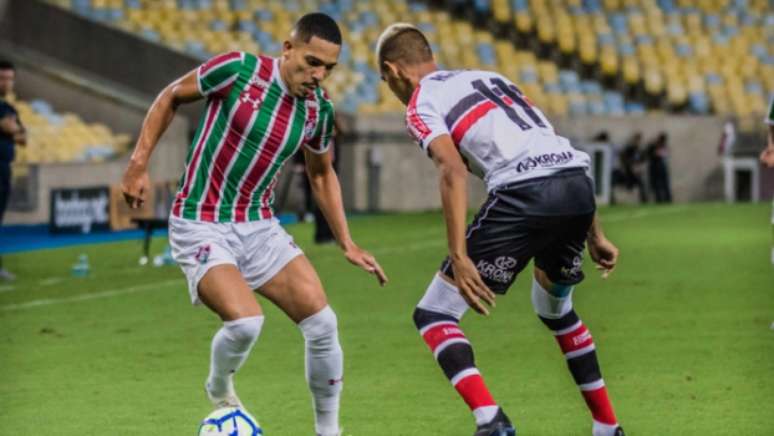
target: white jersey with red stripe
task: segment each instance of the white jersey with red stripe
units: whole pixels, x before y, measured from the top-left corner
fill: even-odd
[[[428,146],[436,138],[445,134],[450,135],[471,172],[484,180],[489,191],[499,186],[528,179],[547,176],[568,168],[588,168],[590,160],[587,154],[572,147],[567,139],[557,134],[542,112],[529,101],[514,84],[502,75],[492,72],[472,70],[461,70],[449,71],[439,70],[424,77],[414,92],[407,108],[406,119],[409,132],[425,152],[430,153]]]

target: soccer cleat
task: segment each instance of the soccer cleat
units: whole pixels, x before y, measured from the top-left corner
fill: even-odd
[[[494,418],[489,423],[479,426],[473,436],[516,436],[516,431],[510,421],[501,408],[499,408]]]
[[[236,395],[233,384],[233,375],[230,375],[229,378],[227,392],[222,396],[217,396],[211,393],[208,381],[205,385],[205,391],[208,398],[215,408],[216,409],[227,407],[232,407],[243,408],[242,402]]]

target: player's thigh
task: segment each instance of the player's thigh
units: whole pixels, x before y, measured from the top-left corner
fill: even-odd
[[[169,221],[169,241],[173,258],[186,276],[191,302],[195,305],[203,303],[225,320],[229,320],[260,314],[260,307],[237,266],[238,262],[239,243],[229,224],[204,222],[171,217]]]
[[[203,304],[215,312],[225,321],[254,316],[261,315],[262,311],[251,289],[236,266],[232,264],[221,264],[212,267],[203,276],[198,285],[198,295]]]
[[[297,323],[322,310],[327,304],[327,299],[320,280],[314,268],[304,254],[295,257],[273,277],[259,288],[258,292],[270,300],[288,315],[293,321]]]
[[[473,262],[485,284],[494,292],[504,294],[529,261],[532,254],[531,245],[532,241],[528,218],[516,213],[499,197],[491,195],[467,229],[466,234],[467,253]],[[454,278],[453,269],[448,256],[441,265],[440,272],[447,281]]]
[[[594,213],[563,217],[557,222],[555,230],[548,230],[556,235],[553,240],[535,254],[535,277],[544,289],[551,289],[555,284],[570,286],[580,283],[585,278],[582,268],[587,235],[594,217]]]

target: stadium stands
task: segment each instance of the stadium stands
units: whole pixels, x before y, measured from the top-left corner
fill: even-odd
[[[555,115],[582,114],[618,115],[644,112],[642,104],[626,100],[621,92],[603,89],[597,81],[582,79],[575,70],[559,68],[555,62],[538,58],[532,51],[516,49],[511,41],[493,36],[491,32],[475,28],[468,20],[455,18],[447,11],[430,9],[425,3],[401,0],[388,2],[341,0],[333,2],[314,0],[292,0],[281,2],[261,0],[49,0],[82,16],[110,24],[203,59],[217,53],[234,49],[277,54],[291,24],[304,13],[320,9],[341,21],[346,43],[340,61],[341,66],[326,85],[341,111],[366,113],[399,111],[401,107],[399,102],[387,94],[374,67],[373,48],[380,31],[392,22],[403,21],[417,23],[432,41],[440,64],[448,68],[486,68],[501,71],[519,84],[528,96],[547,111]]]
[[[766,0],[479,0],[464,3],[473,10],[472,17],[490,17],[495,28],[515,28],[522,37],[534,35],[539,43],[537,49],[549,50],[561,60],[578,62],[581,71],[590,71],[603,82],[632,96],[643,98],[652,107],[702,114],[712,113],[739,117],[758,116],[764,112],[768,96],[774,93],[774,13]]]
[[[125,153],[129,148],[130,137],[126,134],[116,134],[103,124],[85,122],[75,113],[58,113],[44,100],[21,101],[12,99],[10,101],[16,108],[28,131],[28,142],[26,147],[18,147],[15,165],[20,166],[27,164],[73,162],[98,162]]]

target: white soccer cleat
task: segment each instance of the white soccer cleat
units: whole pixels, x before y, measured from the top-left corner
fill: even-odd
[[[212,393],[209,386],[209,382],[205,382],[205,391],[208,398],[215,408],[215,410],[226,407],[234,407],[244,409],[242,402],[235,393],[233,381],[233,375],[230,375],[228,381],[228,386],[225,394],[221,396],[216,395]]]

